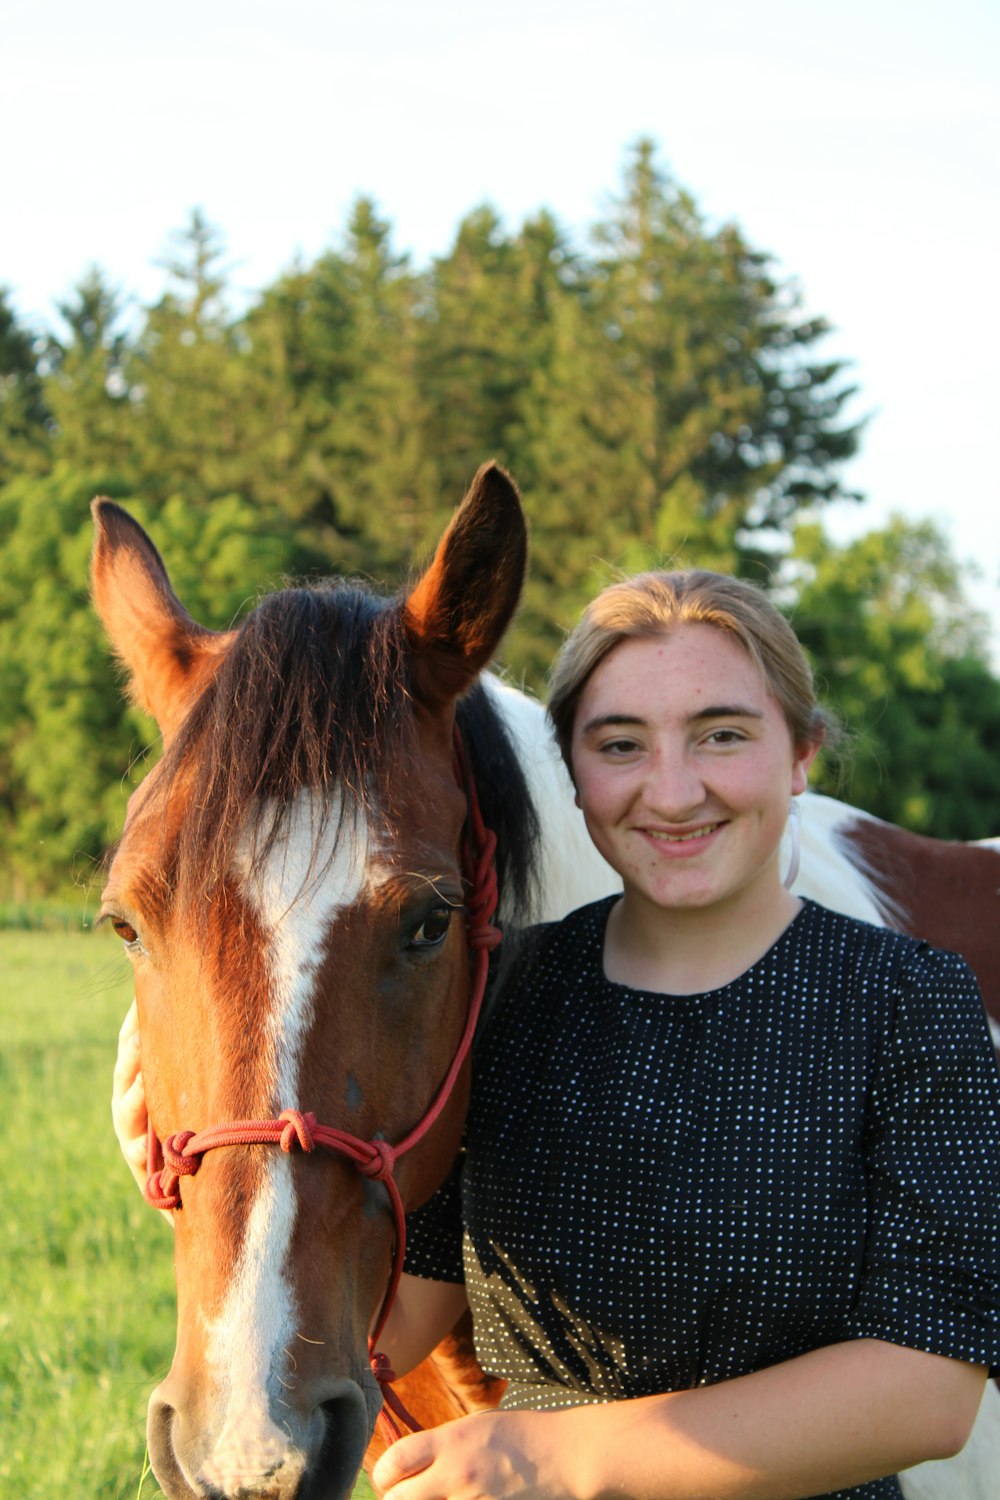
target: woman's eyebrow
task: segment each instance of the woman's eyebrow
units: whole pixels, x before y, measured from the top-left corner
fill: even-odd
[[[742,718],[763,719],[765,716],[762,710],[756,707],[742,704],[710,705],[689,715],[688,722],[692,723],[707,719],[720,718]]]
[[[606,727],[628,725],[645,726],[647,721],[638,714],[630,713],[611,713],[590,718],[582,727],[582,733],[586,734]]]
[[[720,718],[737,718],[762,720],[765,716],[762,710],[752,705],[740,704],[707,705],[689,715],[686,721],[689,725]],[[611,727],[647,727],[648,722],[641,714],[620,712],[600,715],[587,720],[582,727],[582,735],[587,735]]]

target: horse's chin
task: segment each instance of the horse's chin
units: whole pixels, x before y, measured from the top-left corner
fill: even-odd
[[[183,1419],[159,1388],[150,1399],[147,1424],[147,1437],[151,1466],[167,1500],[261,1500],[347,1500],[359,1472],[372,1429],[365,1394],[354,1381],[339,1380],[298,1427],[297,1437],[276,1427],[251,1442],[222,1441],[206,1457],[203,1436],[199,1444],[186,1440]]]

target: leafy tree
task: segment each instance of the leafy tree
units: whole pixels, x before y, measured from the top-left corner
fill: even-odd
[[[852,801],[880,817],[939,837],[978,838],[1000,828],[1000,790],[995,761],[1000,741],[1000,684],[991,673],[987,655],[985,621],[969,610],[962,593],[960,573],[943,536],[931,522],[909,523],[896,517],[885,529],[869,532],[846,546],[833,545],[816,522],[798,526],[793,551],[794,627],[815,663],[821,692],[851,733],[842,773],[834,763],[821,765],[816,786]]]
[[[0,535],[5,537],[0,582],[0,754],[0,863],[19,887],[7,893],[22,897],[27,887],[67,881],[71,875],[86,884],[122,806],[122,774],[128,770],[122,746],[146,747],[115,692],[114,678],[86,592],[89,534],[83,523],[93,485],[77,474],[57,468],[49,476],[17,478],[0,490]]]
[[[119,829],[135,769],[143,770],[157,750],[156,727],[128,704],[86,590],[92,533],[88,504],[94,493],[123,494],[119,481],[81,473],[61,464],[45,477],[23,476],[0,489],[0,537],[4,537],[0,586],[0,868],[8,871],[9,896],[62,884],[71,876],[87,887],[108,840]],[[202,622],[219,629],[232,623],[253,601],[259,584],[280,582],[290,543],[262,528],[255,512],[236,496],[221,497],[204,517],[179,496],[154,509],[145,502],[127,500],[128,508],[153,531],[183,600]]]

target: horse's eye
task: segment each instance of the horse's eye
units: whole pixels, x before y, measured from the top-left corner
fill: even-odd
[[[453,913],[452,907],[440,906],[432,909],[411,936],[407,946],[412,950],[424,950],[439,946],[447,935]]]
[[[111,924],[115,932],[123,941],[127,945],[131,945],[138,942],[138,935],[133,926],[123,919],[119,918],[111,918]]]

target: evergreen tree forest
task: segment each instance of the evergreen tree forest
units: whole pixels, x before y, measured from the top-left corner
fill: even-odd
[[[813,658],[824,699],[848,726],[849,755],[821,764],[817,786],[911,828],[960,839],[1000,833],[1000,684],[991,673],[984,626],[964,601],[959,571],[934,527],[899,522],[839,547],[823,531],[823,506],[847,495],[842,469],[864,436],[845,414],[854,389],[847,366],[823,353],[827,322],[804,314],[796,290],[732,223],[713,227],[644,140],[629,151],[616,198],[582,245],[545,211],[510,229],[488,205],[470,210],[446,253],[420,269],[393,249],[391,225],[368,198],[357,201],[337,243],[312,264],[295,264],[236,310],[221,235],[200,210],[172,237],[156,304],[130,307],[97,267],[87,270],[61,306],[56,328],[29,327],[16,315],[13,289],[0,289],[0,900],[88,887],[132,785],[156,754],[155,728],[127,703],[88,600],[89,500],[98,493],[122,500],[152,533],[184,602],[205,625],[227,627],[265,591],[290,578],[358,574],[391,591],[426,557],[480,462],[495,456],[519,482],[531,526],[530,580],[503,659],[512,678],[543,694],[546,666],[590,595],[622,570],[691,564],[739,572],[774,590]]]

